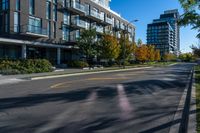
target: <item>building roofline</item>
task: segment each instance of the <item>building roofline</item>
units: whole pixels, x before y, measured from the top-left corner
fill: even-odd
[[[135,28],[137,27],[135,25],[131,23],[120,15],[120,14],[113,10],[109,7],[109,8],[103,6],[98,3],[95,2],[91,0],[90,1],[98,5],[107,10],[115,15],[120,18],[127,23],[129,23]],[[110,0],[110,1],[111,1],[112,0]]]

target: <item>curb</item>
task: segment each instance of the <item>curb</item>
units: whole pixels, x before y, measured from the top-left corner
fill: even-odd
[[[197,129],[196,111],[197,107],[196,106],[196,87],[195,76],[195,72],[194,72],[192,85],[192,89],[190,106],[189,122],[188,127],[188,133],[197,133],[196,129]]]
[[[188,123],[187,117],[188,115],[186,111],[187,111],[186,108],[188,103],[187,103],[188,101],[190,105],[190,97],[191,85],[193,77],[193,74],[194,70],[191,70],[191,72],[188,78],[188,81],[183,93],[181,97],[181,99],[177,108],[176,112],[172,121],[172,125],[169,130],[169,133],[187,133]],[[189,97],[189,102],[188,100]]]
[[[141,67],[139,68],[133,68],[125,69],[111,70],[98,71],[94,72],[86,72],[78,73],[68,74],[58,75],[46,76],[42,76],[38,77],[28,78],[31,80],[35,80],[48,79],[57,78],[66,77],[77,76],[86,75],[97,74],[104,73],[119,72],[128,71],[135,70],[139,70],[152,68],[154,67]]]
[[[168,65],[169,66],[173,66],[178,64],[179,63],[176,63]]]

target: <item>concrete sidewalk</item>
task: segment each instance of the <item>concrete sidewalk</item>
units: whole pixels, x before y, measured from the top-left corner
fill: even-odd
[[[27,74],[11,75],[0,75],[0,85],[7,84],[11,84],[20,82],[30,80],[32,76],[33,77],[38,77],[52,75],[58,75],[62,74],[73,73],[86,72],[86,70],[80,69],[62,69],[64,70],[53,71],[55,72],[39,73]]]
[[[190,103],[190,110],[188,124],[188,133],[197,133],[196,128],[197,130],[197,116],[196,112],[197,113],[196,98],[196,86],[195,75],[195,71],[193,77],[192,89]]]

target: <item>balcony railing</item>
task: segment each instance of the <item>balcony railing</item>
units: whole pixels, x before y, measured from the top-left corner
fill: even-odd
[[[133,39],[130,35],[129,37],[129,41],[132,42],[133,40]]]
[[[90,13],[90,15],[94,17],[103,21],[104,21],[104,15],[97,12],[93,10],[91,10]]]
[[[117,33],[117,38],[121,38],[121,34],[119,33]]]
[[[86,22],[80,19],[76,18],[73,18],[75,19],[72,19],[71,23],[73,23],[71,24],[79,27],[86,28]]]
[[[97,29],[95,30],[99,33],[103,33],[104,32],[104,28],[101,26],[92,26],[93,29]]]
[[[25,26],[21,26],[21,28],[20,32],[23,33],[37,35],[43,36],[47,36],[47,29],[42,28],[37,26],[31,25],[23,25]]]
[[[79,37],[75,34],[71,34],[70,36],[70,40],[68,41],[72,42],[76,42]]]
[[[110,18],[106,17],[106,22],[112,25],[113,24],[113,20]]]
[[[116,24],[114,27],[117,29],[120,29],[120,24]]]
[[[75,9],[80,11],[86,13],[86,9],[85,6],[75,1],[71,1],[71,6]]]
[[[75,0],[70,1],[72,2],[68,1],[64,2],[61,1],[59,5],[60,5],[60,8],[69,10],[73,12],[76,12],[77,14],[84,13],[85,14],[86,13],[86,9],[85,5],[81,4],[80,3],[75,1]]]
[[[120,27],[122,30],[125,30],[125,28],[124,24],[121,24]]]
[[[96,29],[97,32],[101,33],[105,32],[104,31],[103,27],[97,26]]]
[[[130,28],[128,28],[128,32],[131,33],[132,33],[132,29]]]

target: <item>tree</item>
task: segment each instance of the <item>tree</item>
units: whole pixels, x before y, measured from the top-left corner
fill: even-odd
[[[198,33],[197,37],[200,38],[200,15],[199,13],[200,9],[199,0],[179,0],[184,10],[184,14],[182,15],[180,20],[179,23],[179,24],[184,26],[191,25],[192,27],[192,29],[196,29],[199,33]]]
[[[160,61],[161,60],[160,51],[161,50],[156,50],[155,53],[154,57],[155,56],[154,60],[156,61]]]
[[[120,51],[120,45],[118,43],[117,37],[116,39],[114,36],[108,35],[105,34],[105,36],[104,34],[100,42],[101,53],[101,57],[104,59],[112,60],[113,59],[117,59],[119,57]]]
[[[141,46],[143,43],[141,39],[138,39],[137,44],[139,46]]]
[[[193,51],[194,57],[199,58],[200,58],[200,44],[197,46],[193,46],[195,45],[191,46],[191,47]]]
[[[146,48],[148,48],[148,53],[147,57],[150,62],[151,60],[151,62],[155,60],[155,47],[152,45],[150,45]]]
[[[132,52],[133,58],[135,61],[136,55],[137,45],[134,41],[132,44]]]
[[[148,47],[146,45],[142,45],[138,47],[136,51],[136,60],[144,63],[144,62],[148,60]]]
[[[175,60],[176,58],[176,56],[174,54],[170,53],[165,53],[163,57],[163,60],[168,62],[169,61]]]
[[[122,37],[121,37],[119,42],[120,48],[120,53],[118,58],[118,62],[119,61],[123,59],[127,60],[130,59],[131,56],[133,52],[133,45],[129,42],[128,37],[129,36],[124,36],[122,33]]]
[[[96,34],[96,30],[92,29],[93,30],[85,30],[81,33],[80,37],[77,42],[78,42],[78,45],[80,54],[84,55],[85,56],[86,56],[87,61],[91,60],[91,58],[95,57],[97,54],[97,47]]]
[[[193,54],[191,53],[186,53],[179,55],[179,59],[186,62],[189,62],[193,60]]]

